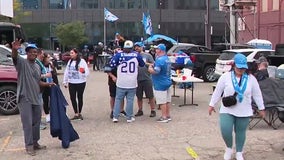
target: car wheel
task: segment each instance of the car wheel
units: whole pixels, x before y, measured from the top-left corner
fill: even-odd
[[[211,65],[207,66],[206,66],[203,72],[203,80],[207,82],[213,82],[217,81],[218,78],[214,75],[215,70],[215,66]]]
[[[3,86],[1,87],[0,88],[0,113],[5,115],[9,115],[18,114],[19,112],[17,105],[16,99],[17,101],[17,94],[16,96],[17,91],[17,87],[15,86]]]

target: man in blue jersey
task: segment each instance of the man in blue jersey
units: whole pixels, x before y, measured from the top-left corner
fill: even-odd
[[[160,44],[157,46],[155,46],[156,54],[156,59],[154,65],[149,65],[148,71],[152,74],[152,78],[154,89],[154,94],[156,99],[156,103],[158,104],[161,109],[162,113],[162,116],[156,121],[158,122],[162,122],[166,123],[171,120],[170,115],[170,108],[171,98],[170,87],[172,83],[171,78],[171,66],[170,62],[166,53],[166,47],[164,44]]]
[[[117,72],[116,87],[117,85],[116,94],[114,108],[113,117],[113,121],[114,123],[118,122],[118,118],[120,113],[120,109],[121,101],[126,97],[127,104],[126,107],[126,112],[127,122],[130,123],[136,120],[134,119],[133,114],[133,103],[137,85],[138,67],[143,67],[145,64],[142,57],[136,52],[132,50],[133,46],[133,42],[128,40],[124,42],[123,52],[115,54],[110,63],[110,67],[113,68],[117,67]]]

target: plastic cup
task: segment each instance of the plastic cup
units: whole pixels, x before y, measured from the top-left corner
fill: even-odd
[[[85,71],[85,69],[81,67],[80,69],[79,67],[79,72],[84,73]]]

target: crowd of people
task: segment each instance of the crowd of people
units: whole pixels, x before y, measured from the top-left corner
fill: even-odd
[[[170,112],[171,96],[171,64],[166,53],[166,46],[162,43],[154,47],[155,52],[155,56],[145,52],[143,42],[134,42],[125,39],[123,45],[117,34],[117,42],[113,49],[113,54],[109,61],[104,67],[104,71],[108,77],[108,81],[110,100],[110,117],[115,124],[120,121],[120,116],[126,117],[126,123],[134,122],[136,117],[144,115],[143,108],[143,96],[145,95],[148,100],[150,108],[149,117],[156,117],[156,104],[161,110],[161,115],[156,121],[166,123],[172,120]],[[254,114],[251,105],[253,100],[258,107],[260,116],[265,117],[264,105],[261,91],[257,82],[268,78],[267,66],[268,62],[263,56],[256,61],[257,71],[254,73],[249,72],[246,57],[241,54],[236,54],[234,58],[234,63],[231,71],[224,74],[220,77],[211,98],[208,110],[210,116],[215,111],[218,102],[226,97],[234,95],[236,102],[230,106],[225,105],[222,101],[219,113],[221,134],[226,146],[224,155],[224,159],[228,160],[232,158],[233,150],[233,132],[235,132],[236,154],[236,160],[243,160],[243,148],[246,138],[246,132],[250,117]],[[34,45],[29,45],[26,47],[27,59],[24,59],[18,55],[17,51],[20,47],[20,40],[16,40],[12,45],[12,54],[13,62],[18,72],[18,86],[17,99],[21,117],[24,133],[25,145],[27,153],[31,155],[35,155],[35,150],[40,149],[45,149],[46,147],[38,143],[40,136],[39,132],[42,112],[40,107],[43,106],[44,112],[47,116],[46,121],[49,121],[49,105],[50,87],[59,84],[55,69],[49,59],[49,55],[45,53]],[[90,73],[87,61],[85,55],[80,55],[78,51],[74,48],[70,52],[71,57],[66,66],[63,79],[63,86],[68,89],[70,98],[74,112],[74,116],[69,120],[83,120],[82,110],[84,105],[84,91],[86,86],[87,78]],[[102,53],[104,46],[100,41],[96,50],[97,53]],[[136,115],[134,112],[134,101],[136,95],[138,108]],[[97,71],[99,68],[95,57],[93,69]],[[84,51],[88,52],[86,46]]]

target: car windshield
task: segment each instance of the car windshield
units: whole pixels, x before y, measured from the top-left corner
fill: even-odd
[[[218,59],[221,60],[232,60],[234,58],[235,54],[240,53],[245,55],[246,56],[247,56],[252,53],[252,51],[242,52],[235,52],[229,51],[226,51],[222,52],[222,53],[219,57]]]
[[[13,65],[12,59],[10,58],[4,57],[6,56],[1,56],[1,53],[0,55],[0,64],[3,65]]]

